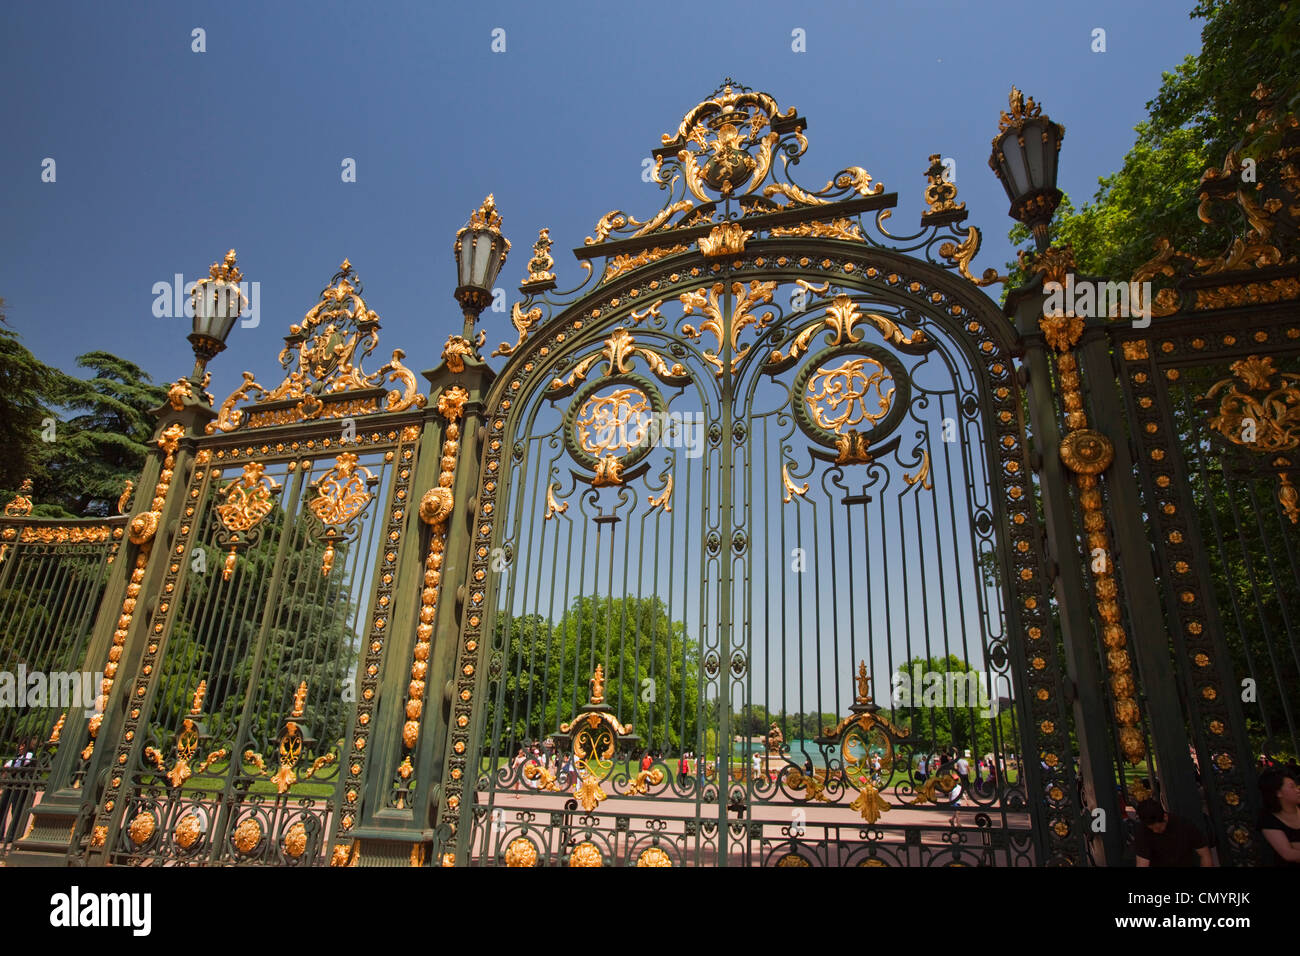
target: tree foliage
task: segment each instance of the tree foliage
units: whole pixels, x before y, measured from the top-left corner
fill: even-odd
[[[1300,3],[1271,0],[1202,0],[1189,14],[1204,21],[1201,53],[1188,57],[1171,72],[1163,72],[1161,87],[1147,105],[1148,117],[1135,127],[1136,139],[1119,171],[1101,179],[1093,201],[1077,209],[1066,196],[1053,218],[1052,233],[1055,244],[1072,244],[1080,272],[1125,280],[1153,256],[1156,239],[1168,237],[1177,249],[1201,256],[1219,255],[1240,227],[1240,222],[1206,224],[1197,217],[1197,183],[1206,167],[1220,165],[1228,151],[1241,140],[1259,105],[1252,95],[1260,84],[1292,109],[1300,104],[1300,72],[1295,69],[1295,57],[1300,54]],[[1243,156],[1261,157],[1269,143],[1253,138],[1243,143]],[[1018,224],[1008,236],[1015,245],[1025,244],[1030,231]],[[1018,264],[1011,264],[1014,279],[1025,278]]]
[[[664,602],[657,598],[579,596],[557,623],[540,615],[502,616],[496,622],[497,633],[505,638],[506,652],[502,675],[503,699],[495,721],[489,726],[488,741],[497,743],[499,753],[512,755],[519,746],[554,735],[589,699],[589,681],[597,663],[604,670],[604,699],[624,724],[631,724],[641,746],[670,753],[703,749],[698,646],[682,622],[670,619]]]
[[[1011,704],[1005,700],[1000,703],[991,697],[996,691],[987,675],[977,671],[960,658],[951,654],[941,658],[913,658],[896,672],[892,684],[894,704],[893,718],[897,725],[910,729],[909,742],[914,749],[927,752],[952,747],[959,752],[968,749],[974,754],[997,752],[1016,745]]]

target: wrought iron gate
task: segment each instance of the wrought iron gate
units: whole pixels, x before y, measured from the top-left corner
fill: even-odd
[[[922,232],[899,241],[882,228],[895,199],[854,166],[813,194],[779,176],[806,150],[802,119],[762,94],[726,87],[698,106],[656,153],[655,177],[670,194],[660,212],[643,223],[615,210],[575,254],[605,263],[576,302],[546,298],[554,282],[530,276],[514,315],[520,338],[484,403],[485,439],[446,802],[459,817],[455,859],[472,863],[600,865],[949,865],[1080,860],[1083,854],[1058,653],[1053,636],[1010,326],[973,283],[941,266],[966,268],[979,234],[954,228],[966,214],[934,167]],[[550,262],[544,234],[529,269],[546,275]],[[992,780],[972,770],[989,753]],[[874,213],[883,241],[861,223]]]
[[[380,329],[348,261],[284,342],[285,381],[265,389],[251,376],[218,407],[197,373],[175,383],[158,415],[157,452],[113,519],[34,520],[24,494],[0,518],[0,665],[102,672],[99,699],[85,711],[9,710],[0,733],[38,742],[32,763],[4,772],[0,848],[12,861],[173,865],[1073,865],[1124,860],[1121,800],[1156,793],[1189,820],[1205,809],[1223,862],[1255,861],[1253,750],[1295,757],[1298,718],[1286,690],[1297,674],[1297,378],[1295,180],[1282,170],[1261,200],[1237,195],[1253,230],[1220,260],[1193,262],[1166,249],[1134,279],[1163,283],[1151,327],[1043,310],[1043,282],[1072,274],[1070,249],[1050,247],[1031,263],[1034,276],[999,309],[981,289],[1003,278],[969,271],[981,239],[932,156],[919,232],[895,237],[885,227],[898,198],[852,166],[811,192],[789,178],[808,148],[803,117],[730,82],[692,109],[653,155],[664,206],[644,222],[615,209],[575,253],[588,274],[578,289],[557,293],[548,230],[541,230],[494,372],[473,329],[490,297],[464,285],[465,334],[451,336],[422,396],[400,350],[376,373],[362,371]],[[508,249],[491,196],[465,229],[503,254]],[[1003,128],[1028,120],[1033,104],[1014,94]],[[233,252],[210,281],[238,282]],[[1276,162],[1298,147],[1291,117]]]

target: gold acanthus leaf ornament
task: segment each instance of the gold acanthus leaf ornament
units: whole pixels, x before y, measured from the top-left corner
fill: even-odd
[[[727,222],[715,226],[708,235],[698,240],[699,250],[706,257],[722,257],[740,254],[744,249],[747,240],[753,236],[753,232],[733,222]]]
[[[805,497],[809,489],[809,484],[805,481],[801,487],[796,486],[790,476],[788,463],[782,464],[782,482],[784,489],[783,502],[788,504],[792,502],[794,496]]]
[[[846,218],[838,218],[828,221],[817,221],[791,226],[776,226],[767,231],[771,237],[800,236],[840,239],[848,241],[865,242],[865,237],[859,224]]]
[[[547,487],[546,496],[546,509],[544,515],[544,520],[550,520],[555,514],[563,514],[569,509],[569,502],[558,502],[554,496],[554,492],[558,485],[554,482],[550,482]]]
[[[1300,374],[1281,372],[1274,368],[1272,357],[1253,355],[1235,362],[1229,367],[1234,376],[1215,383],[1205,395],[1209,399],[1220,397],[1218,413],[1210,418],[1207,424],[1230,442],[1251,450],[1269,454],[1293,450],[1300,446]]]
[[[981,247],[982,236],[978,228],[970,226],[966,237],[961,243],[945,242],[939,246],[939,256],[956,264],[960,275],[980,287],[1005,282],[1008,277],[999,275],[995,269],[987,268],[978,280],[971,272],[969,266]]]
[[[725,287],[720,281],[710,288],[683,293],[678,297],[684,307],[683,315],[703,314],[704,318],[698,329],[688,323],[681,326],[682,335],[698,340],[706,331],[716,339],[716,349],[703,351],[703,358],[715,367],[715,376],[722,377],[723,365],[719,357],[724,342],[729,338],[733,354],[731,369],[733,373],[750,350],[750,345],[739,349],[738,342],[741,331],[752,325],[757,329],[766,328],[775,318],[775,312],[770,309],[759,316],[755,306],[771,302],[777,283],[752,280],[747,288],[741,281],[732,282],[731,291],[736,298],[729,327],[723,328],[726,324],[720,300]]]
[[[517,342],[513,345],[503,341],[498,348],[491,353],[491,357],[508,356],[514,353],[542,319],[543,311],[540,307],[535,307],[524,313],[521,303],[515,303],[512,309],[511,320],[518,334]],[[463,364],[461,369],[451,369],[455,371],[463,371]]]
[[[670,472],[666,478],[666,483],[662,492],[656,496],[647,496],[651,511],[661,508],[664,513],[672,513],[672,506],[671,502],[674,484],[673,476]]]
[[[117,507],[119,515],[124,515],[128,513],[129,506],[131,501],[134,488],[134,483],[131,479],[127,479],[124,486],[123,491],[117,502]]]
[[[1067,352],[1078,342],[1082,335],[1085,324],[1083,318],[1072,314],[1058,314],[1040,316],[1039,325],[1045,340],[1049,346],[1060,352]]]
[[[607,795],[600,786],[598,778],[584,767],[579,772],[579,779],[575,787],[574,795],[586,813],[591,813],[602,802],[606,799]]]
[[[882,798],[874,785],[869,781],[864,783],[856,799],[850,804],[850,808],[859,811],[864,821],[873,824],[879,820],[882,814],[890,810],[890,804]]]
[[[461,335],[453,335],[448,338],[443,351],[442,357],[451,372],[458,374],[465,370],[464,357],[474,355],[474,347],[472,343]]]
[[[864,197],[882,194],[884,187],[882,182],[871,186],[872,177],[863,167],[847,167],[839,173],[820,190],[811,193],[791,183],[776,183],[764,188],[764,195],[769,198],[778,195],[786,197],[794,205],[818,206],[825,205],[832,201],[828,193],[850,191]]]

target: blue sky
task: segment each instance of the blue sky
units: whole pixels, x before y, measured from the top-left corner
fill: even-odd
[[[399,345],[417,371],[437,363],[445,337],[459,326],[451,248],[454,233],[488,192],[494,192],[514,249],[499,283],[513,295],[539,227],[550,226],[561,289],[582,277],[569,253],[613,207],[644,217],[661,206],[661,193],[641,178],[641,159],[727,74],[806,116],[810,148],[796,176],[816,189],[841,167],[860,164],[899,198],[894,231],[912,231],[919,213],[928,154],[957,159],[956,185],[986,239],[977,270],[1008,259],[1006,198],[986,164],[991,137],[1013,82],[1067,127],[1059,181],[1077,202],[1091,197],[1098,177],[1118,168],[1162,74],[1198,48],[1200,23],[1187,19],[1190,1],[1050,3],[696,3],[251,4],[231,3],[9,3],[0,8],[0,67],[5,93],[5,149],[0,152],[1,288],[10,321],[39,358],[69,370],[80,352],[104,348],[135,360],[159,381],[189,373],[188,319],[154,317],[152,286],[179,272],[192,281],[233,245],[248,279],[261,282],[260,326],[238,329],[212,367],[218,403],[250,368],[268,386],[278,381],[276,357],[289,324],[300,320],[345,255],[351,259],[384,326],[371,372]],[[506,315],[486,313],[489,343],[512,339]],[[343,158],[356,159],[357,182],[341,181]],[[206,30],[206,53],[191,52],[193,28]],[[1106,30],[1106,53],[1091,52],[1093,29]],[[56,182],[40,181],[45,157],[56,160]],[[493,29],[505,29],[506,52],[491,52]],[[794,29],[806,31],[806,53],[791,51]]]

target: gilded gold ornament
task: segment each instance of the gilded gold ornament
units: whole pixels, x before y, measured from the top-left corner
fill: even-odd
[[[5,516],[16,517],[22,517],[30,514],[33,506],[31,496],[33,486],[31,478],[25,478],[21,484],[19,493],[9,502],[4,507]]]
[[[181,850],[188,850],[200,839],[202,832],[200,820],[195,814],[185,814],[178,822],[173,831],[173,841]]]
[[[698,244],[701,254],[707,257],[721,257],[740,254],[744,250],[746,242],[753,235],[752,231],[743,229],[738,223],[727,222],[715,226],[707,236],[699,239]]]
[[[152,813],[147,810],[136,815],[132,820],[128,828],[129,835],[133,843],[140,846],[148,842],[155,832],[156,826],[156,819]]]
[[[507,867],[532,867],[537,865],[538,855],[536,846],[532,841],[524,837],[518,837],[509,844],[503,856]]]
[[[598,848],[592,842],[584,841],[574,848],[570,855],[569,867],[603,867],[603,858]]]
[[[236,828],[233,835],[232,841],[237,850],[242,854],[248,854],[256,847],[261,839],[262,832],[259,824],[254,818],[250,817],[243,820]]]
[[[292,859],[299,859],[306,850],[307,842],[306,828],[300,820],[292,824],[283,838],[282,845],[284,853]]]
[[[1080,429],[1071,432],[1061,441],[1059,452],[1061,459],[1070,470],[1079,474],[1091,475],[1102,474],[1114,459],[1114,448],[1110,440],[1099,432],[1089,429]]]

